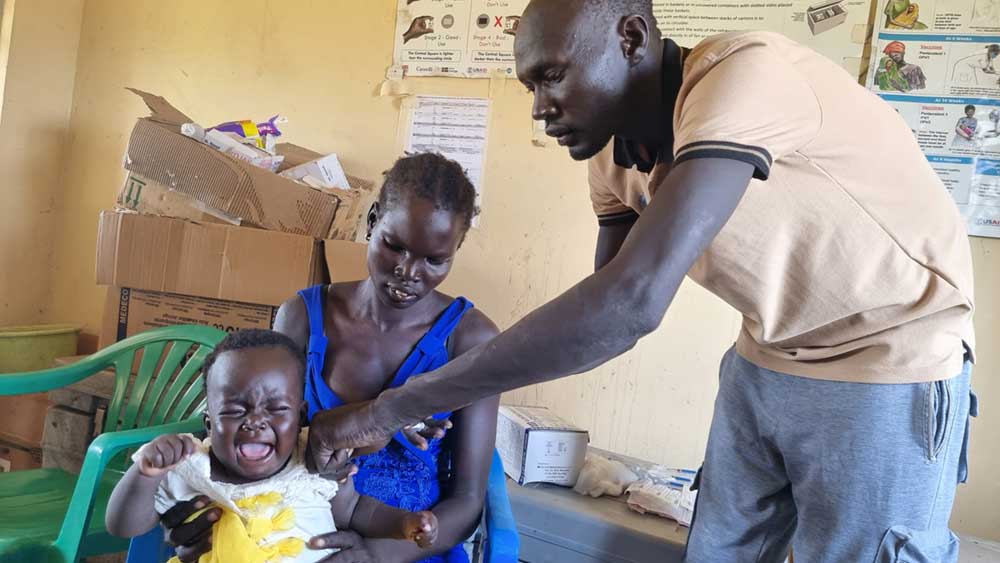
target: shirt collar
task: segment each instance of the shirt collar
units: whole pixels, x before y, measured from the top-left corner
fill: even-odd
[[[673,134],[672,127],[668,127],[665,144],[658,147],[646,147],[649,154],[653,158],[644,158],[638,142],[621,136],[615,136],[613,140],[613,153],[615,165],[629,169],[635,167],[641,172],[650,173],[661,157],[672,158],[673,150]],[[664,39],[664,47],[661,77],[664,92],[676,91],[681,83],[685,50],[669,39]],[[665,115],[672,119],[674,107],[665,107]],[[665,105],[674,103],[673,99],[663,99]]]

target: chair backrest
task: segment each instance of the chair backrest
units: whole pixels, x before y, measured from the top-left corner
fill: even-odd
[[[226,335],[223,331],[206,326],[182,325],[155,329],[130,337],[99,352],[89,358],[105,367],[114,367],[115,382],[113,395],[109,403],[103,428],[105,432],[131,429],[181,421],[197,413],[204,406],[204,391],[202,367],[207,356]]]

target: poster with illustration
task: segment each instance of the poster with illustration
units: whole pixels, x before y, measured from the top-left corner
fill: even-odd
[[[1000,33],[1000,0],[877,0],[880,4],[877,29],[891,33],[910,32],[920,33],[968,35],[972,34],[987,35]]]
[[[654,14],[663,33],[683,46],[694,47],[701,39],[715,34],[736,31],[771,31],[778,32],[823,54],[846,68],[855,76],[859,75],[864,44],[867,37],[867,26],[870,0],[801,0],[778,2],[772,1],[708,0],[653,0]]]
[[[449,76],[479,78],[488,78],[498,72],[503,75],[514,76],[513,43],[520,17],[529,0],[398,0],[394,57],[395,67],[405,76]]]
[[[1000,237],[1000,57],[1000,14],[997,2],[984,0],[887,0],[883,7],[880,24],[873,32],[871,65],[868,80],[869,87],[892,105],[908,124],[932,166],[966,218],[970,235]]]
[[[490,78],[498,75],[512,77],[515,73],[513,46],[520,18],[529,0],[397,0],[396,32],[392,76],[449,76],[475,78]],[[692,47],[704,38],[714,34],[745,30],[759,30],[780,32],[821,52],[857,76],[867,33],[868,0],[798,0],[786,2],[725,0],[653,0],[654,13],[662,33],[684,46]]]

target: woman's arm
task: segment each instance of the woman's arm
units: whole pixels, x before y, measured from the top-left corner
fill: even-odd
[[[299,295],[295,295],[283,303],[280,307],[275,318],[274,330],[289,337],[299,346],[303,353],[307,353],[310,333],[309,319],[304,300]]]
[[[337,530],[351,530],[366,537],[391,538],[415,542],[420,545],[429,547],[436,541],[438,530],[438,522],[434,515],[427,511],[415,513],[387,505],[371,497],[360,495],[354,487],[353,479],[347,479],[340,487],[336,495],[331,501],[331,510]]]
[[[479,401],[455,414],[455,426],[450,435],[454,458],[451,486],[444,494],[441,500],[432,510],[439,522],[438,538],[433,547],[423,550],[411,541],[372,539],[368,541],[373,551],[388,554],[387,561],[418,561],[444,552],[466,540],[475,530],[480,521],[494,448],[497,411],[499,403],[499,396]]]
[[[411,541],[383,539],[369,539],[367,543],[373,552],[384,555],[386,561],[418,561],[444,552],[466,540],[475,530],[480,521],[495,444],[497,413],[500,397],[494,396],[476,402],[453,414],[454,428],[448,436],[453,456],[451,486],[443,492],[442,498],[432,510],[438,521],[438,537],[433,547],[422,549]],[[454,348],[456,356],[490,340],[499,333],[496,325],[476,309],[469,312],[456,331]]]

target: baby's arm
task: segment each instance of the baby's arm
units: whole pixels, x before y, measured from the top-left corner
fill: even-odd
[[[436,517],[431,511],[412,512],[389,506],[371,497],[359,494],[354,487],[353,478],[348,478],[331,501],[331,507],[335,523],[339,530],[352,530],[367,538],[379,538],[412,540],[422,548],[430,547],[436,541],[438,532],[438,522]]]
[[[170,469],[195,452],[196,445],[190,437],[178,435],[162,435],[144,447],[138,459],[115,487],[108,503],[105,521],[108,532],[115,536],[127,538],[138,536],[147,532],[157,525],[160,518],[154,508],[154,496],[162,480]]]

